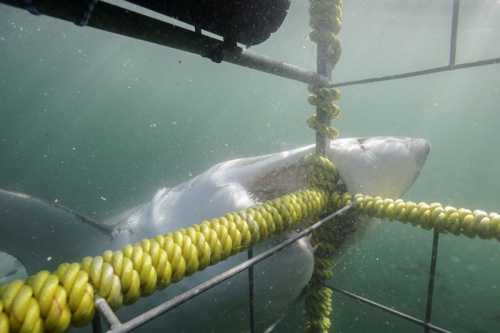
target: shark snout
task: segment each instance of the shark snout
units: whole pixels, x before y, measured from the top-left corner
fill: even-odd
[[[424,139],[420,138],[409,138],[409,149],[414,157],[417,165],[418,169],[421,169],[425,163],[430,152],[430,145],[428,141]]]

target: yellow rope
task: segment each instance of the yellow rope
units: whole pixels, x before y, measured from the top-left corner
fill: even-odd
[[[385,218],[391,220],[396,220],[426,229],[434,229],[443,233],[450,233],[456,235],[464,235],[471,238],[478,236],[483,239],[495,239],[500,240],[500,214],[493,212],[489,213],[481,210],[473,210],[462,208],[457,208],[450,206],[444,206],[439,203],[432,203],[405,201],[398,199],[397,200],[361,194],[354,195],[347,193],[342,194],[334,193],[331,199],[335,207],[338,208],[354,202],[356,209],[360,214],[372,217]]]
[[[358,214],[374,217],[400,221],[404,223],[409,223],[427,230],[434,229],[443,233],[450,233],[456,235],[464,235],[471,238],[478,237],[484,239],[495,239],[500,241],[500,213],[490,212],[445,206],[439,203],[432,203],[405,201],[401,199],[392,199],[369,195],[332,192],[330,200],[334,210],[353,204]],[[331,329],[332,300],[333,292],[325,286],[325,282],[332,278],[332,269],[334,265],[332,257],[336,250],[334,234],[334,223],[329,223],[322,226],[320,232],[313,233],[312,242],[316,247],[314,272],[306,296],[306,312],[307,316],[306,327],[306,332],[327,332]]]
[[[332,271],[334,264],[333,258],[336,248],[334,236],[334,223],[326,223],[319,229],[313,233],[311,239],[312,245],[315,249],[313,274],[306,290],[305,304],[306,316],[305,327],[307,332],[328,332],[331,326],[332,302],[333,291],[326,286],[326,282],[332,277]],[[308,157],[309,168],[308,173],[308,181],[311,186],[323,188],[328,193],[335,193],[338,176],[337,171],[333,163],[325,157],[317,154]]]
[[[312,187],[264,203],[260,205],[237,212],[227,214],[222,217],[207,220],[193,226],[150,239],[146,239],[117,251],[105,251],[101,256],[86,257],[79,263],[62,263],[54,272],[42,271],[24,280],[18,280],[0,286],[0,333],[19,332],[41,332],[45,331],[64,332],[70,325],[79,326],[89,323],[94,314],[94,296],[98,295],[104,298],[113,308],[132,303],[142,296],[149,295],[157,289],[162,288],[191,274],[241,251],[258,242],[278,233],[293,228],[301,221],[314,219],[326,211],[329,195],[328,190]],[[319,164],[312,168],[323,172],[312,178],[316,182],[328,181],[332,177],[323,173],[328,172],[335,175],[336,171],[329,166]]]

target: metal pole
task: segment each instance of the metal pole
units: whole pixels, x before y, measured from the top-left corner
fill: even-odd
[[[320,76],[325,78],[329,81],[331,81],[332,71],[332,66],[328,59],[328,50],[329,46],[327,42],[323,41],[319,41],[317,45],[317,72]],[[318,154],[325,155],[329,140],[327,136],[318,131],[316,133],[316,151]],[[329,126],[331,122],[327,114],[323,112],[320,112],[319,108],[317,108],[317,115],[319,123],[322,123]]]
[[[92,320],[92,332],[95,333],[104,333],[102,325],[101,315],[99,311],[97,311],[97,313],[96,311]]]
[[[248,271],[249,287],[249,319],[250,333],[255,333],[255,325],[254,304],[254,271],[253,266],[250,266]],[[248,251],[248,259],[252,259],[253,257],[253,247],[250,247]]]
[[[343,294],[360,302],[370,305],[374,307],[402,318],[437,332],[446,333],[451,333],[451,331],[444,329],[429,323],[427,323],[417,318],[399,311],[376,302],[353,293],[343,289],[334,287],[332,286],[328,286],[333,290]]]
[[[457,38],[458,26],[459,10],[460,4],[460,0],[453,0],[453,6],[452,19],[451,28],[450,49],[449,64],[450,66],[454,66],[456,61]]]
[[[97,297],[95,301],[95,305],[98,311],[106,320],[109,324],[112,329],[121,325],[120,321],[105,299],[101,297]]]
[[[223,50],[224,56],[222,60],[226,62],[264,72],[278,76],[309,84],[323,86],[330,86],[331,83],[328,77],[301,68],[297,66],[280,61],[274,60],[270,57],[253,53],[249,51],[245,51],[238,47],[235,48]]]
[[[393,80],[408,78],[432,74],[443,72],[458,70],[489,65],[493,65],[500,64],[500,58],[492,58],[478,61],[456,64],[453,66],[448,65],[410,72],[390,75],[357,80],[341,82],[339,83],[333,83],[330,87],[340,87],[349,86],[372,83]]]
[[[432,314],[433,296],[435,277],[437,258],[439,238],[439,232],[434,229],[433,238],[432,250],[431,263],[429,277],[427,295],[427,301],[425,317],[425,323],[428,324],[430,323]],[[424,329],[424,332],[427,333],[429,332],[429,328],[427,325]]]

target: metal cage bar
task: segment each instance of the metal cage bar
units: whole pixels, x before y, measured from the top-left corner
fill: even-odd
[[[254,297],[254,269],[253,265],[249,267],[248,272],[248,277],[249,285],[248,283],[249,291],[249,321],[250,333],[255,333],[255,320]],[[248,257],[249,260],[253,258],[254,257],[253,248],[254,247],[250,247],[247,253]]]
[[[439,232],[434,229],[433,235],[433,239],[431,259],[431,263],[429,273],[428,285],[427,294],[427,299],[425,317],[425,324],[427,324],[424,328],[424,332],[427,333],[429,332],[429,326],[431,319],[432,315],[433,297],[434,292],[435,276],[437,260],[438,249],[439,239]]]
[[[356,294],[352,292],[333,286],[328,286],[333,290],[347,296],[360,302],[374,307],[386,312],[424,327],[426,329],[431,330],[435,332],[446,333],[452,333],[450,331],[427,322],[410,315],[397,310]]]
[[[459,13],[460,5],[460,0],[453,0],[452,18],[451,27],[450,49],[449,64],[450,66],[454,66],[456,61],[457,46],[458,24]]]
[[[484,66],[491,65],[500,64],[500,57],[498,58],[494,58],[481,60],[477,61],[458,64],[452,66],[448,65],[437,67],[416,71],[384,76],[375,77],[364,79],[340,82],[341,83],[334,83],[330,86],[335,87],[341,87],[365,84],[408,78],[421,76],[433,74],[442,72],[446,72],[464,69]]]
[[[429,272],[425,318],[424,333],[430,332],[430,324],[432,316],[433,300],[435,281],[436,270],[439,240],[439,231],[435,230],[433,232],[433,237],[430,268]],[[455,66],[457,46],[458,24],[460,0],[453,0],[452,11],[450,40],[449,61],[449,67],[453,68]]]

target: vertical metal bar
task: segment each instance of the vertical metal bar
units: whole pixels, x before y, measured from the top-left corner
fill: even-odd
[[[102,325],[101,315],[99,311],[96,311],[92,320],[92,332],[95,333],[104,333]]]
[[[328,44],[325,42],[319,42],[317,46],[317,73],[331,81],[332,73],[332,67],[328,59]],[[326,148],[329,141],[328,137],[327,137],[318,131],[316,134],[316,152],[323,155],[326,154]],[[317,110],[318,121],[328,126],[330,125],[330,121],[328,117],[324,112],[320,112]]]
[[[432,313],[433,297],[435,277],[437,258],[439,239],[439,232],[434,229],[433,238],[432,250],[431,263],[429,277],[427,295],[427,301],[425,317],[425,325],[424,332],[427,333],[431,330],[428,324],[430,324]]]
[[[449,66],[452,67],[456,64],[456,55],[457,43],[458,23],[460,3],[460,0],[453,0],[453,6],[452,19],[451,28],[450,49],[449,62]]]
[[[255,333],[255,325],[254,304],[254,266],[250,266],[248,271],[249,289],[249,319],[250,333]],[[248,249],[247,255],[248,253],[248,259],[254,258],[253,257],[253,246]]]
[[[105,299],[101,297],[97,297],[95,301],[95,305],[98,311],[105,319],[109,324],[111,328],[113,328],[121,325],[120,321]]]

